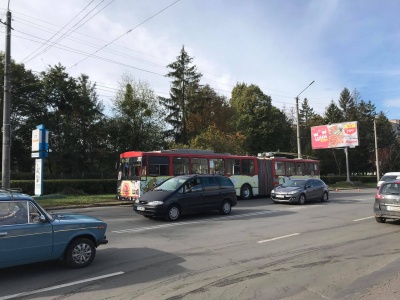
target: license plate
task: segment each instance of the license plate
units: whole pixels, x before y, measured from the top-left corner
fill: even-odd
[[[278,194],[277,193],[276,198],[284,198],[284,195],[280,195]]]
[[[387,210],[390,211],[400,211],[400,207],[398,206],[387,206]]]
[[[145,211],[145,207],[139,206],[137,208],[138,211]]]

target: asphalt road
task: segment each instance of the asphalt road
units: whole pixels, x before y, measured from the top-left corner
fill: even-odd
[[[187,216],[175,223],[169,223],[162,220],[150,220],[134,213],[131,206],[123,206],[67,210],[96,216],[108,222],[107,236],[110,244],[99,247],[94,262],[86,269],[70,270],[56,262],[49,262],[0,270],[0,300],[13,299],[188,299],[400,299],[399,276],[400,222],[377,224],[372,211],[375,189],[330,192],[330,199],[327,203],[315,202],[302,206],[296,205],[274,204],[268,199],[241,200],[228,217],[214,213]]]

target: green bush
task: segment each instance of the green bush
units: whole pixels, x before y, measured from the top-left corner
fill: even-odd
[[[116,179],[68,179],[64,180],[44,180],[43,187],[44,195],[62,193],[66,191],[70,193],[76,192],[77,193],[92,194],[90,195],[99,194],[116,194]],[[11,188],[21,188],[23,192],[30,195],[34,195],[34,180],[11,180],[10,185]]]
[[[338,182],[344,182],[347,180],[347,176],[342,176],[336,175],[334,176],[320,176],[321,180],[322,180],[327,184],[334,184]],[[377,177],[375,176],[350,176],[350,181],[352,182],[371,183],[376,183],[377,181]]]
[[[70,174],[51,174],[46,173],[44,176],[45,180],[66,179],[113,179],[117,177],[117,175],[113,173],[112,174],[108,173],[92,173]],[[11,172],[10,176],[10,180],[34,180],[35,176],[34,172]]]

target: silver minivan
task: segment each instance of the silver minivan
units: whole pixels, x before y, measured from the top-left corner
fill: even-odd
[[[377,188],[378,190],[380,186],[383,182],[398,179],[400,179],[400,172],[388,172],[387,174],[386,172],[378,182],[377,184]]]
[[[388,219],[400,219],[400,180],[393,180],[391,181],[387,181],[382,183],[375,197],[374,208],[374,212],[377,223],[384,223]]]

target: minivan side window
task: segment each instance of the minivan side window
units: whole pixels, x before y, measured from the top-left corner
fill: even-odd
[[[223,189],[234,188],[234,186],[232,182],[229,178],[225,177],[216,177],[217,180],[222,190]]]
[[[215,190],[219,189],[219,185],[215,177],[204,177],[203,179],[204,189],[207,190]]]

